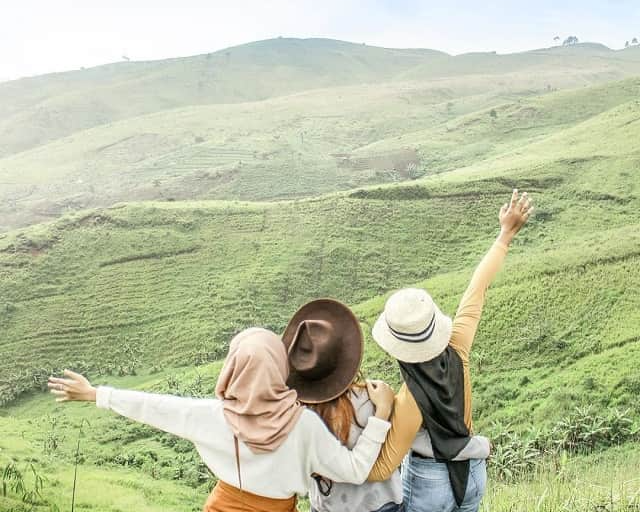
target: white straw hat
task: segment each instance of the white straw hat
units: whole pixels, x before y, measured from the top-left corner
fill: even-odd
[[[387,300],[384,311],[380,316],[373,327],[372,336],[381,348],[398,360],[409,363],[417,363],[430,361],[442,353],[449,344],[452,330],[452,322],[451,318],[443,314],[426,291],[422,289],[406,288],[395,293]]]

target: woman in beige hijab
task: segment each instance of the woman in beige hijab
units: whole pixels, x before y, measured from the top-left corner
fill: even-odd
[[[95,401],[99,408],[108,409],[133,420],[144,423],[191,441],[210,470],[220,479],[203,509],[207,512],[292,512],[296,510],[296,497],[307,493],[313,474],[321,474],[335,481],[363,483],[377,457],[390,425],[388,421],[393,400],[393,391],[382,382],[368,382],[368,389],[377,411],[375,417],[370,418],[358,443],[349,451],[330,432],[319,416],[298,404],[296,392],[286,385],[289,372],[286,349],[279,336],[265,329],[253,328],[242,332],[234,338],[216,386],[216,399],[197,399],[115,389],[102,386],[95,388],[83,376],[67,370],[64,378],[50,377],[49,388],[59,401]]]

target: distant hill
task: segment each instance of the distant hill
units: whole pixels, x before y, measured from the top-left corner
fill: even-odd
[[[98,126],[0,160],[0,231],[56,217],[67,211],[114,204],[122,201],[210,199],[273,200],[297,198],[378,183],[406,181],[463,167],[531,137],[546,135],[634,98],[640,93],[640,83],[636,78],[613,84],[554,92],[545,74],[513,73],[498,76],[479,75],[410,82],[397,82],[318,89],[256,102],[206,105],[162,111]],[[555,83],[567,87],[576,76],[569,74],[569,81],[559,75]]]
[[[561,71],[576,75],[591,83],[599,80],[621,78],[640,71],[640,59],[619,59],[619,53],[600,45],[583,44],[509,55],[473,54],[454,56],[432,50],[410,49],[389,49],[326,39],[298,39],[282,38],[255,42],[199,56],[148,62],[124,62],[75,71],[47,75],[0,83],[0,156],[15,153],[87,128],[158,111],[193,105],[255,101],[316,88],[412,79],[431,79],[472,74],[500,74],[526,70],[559,75]]]
[[[198,56],[149,62],[125,62],[76,71],[44,75],[0,84],[0,156],[15,153],[87,128],[141,115],[184,106],[218,103],[233,103],[259,100],[314,88],[388,81],[419,64],[434,62],[447,57],[444,53],[430,50],[404,50],[386,49],[324,39],[287,39],[283,38],[252,43]]]

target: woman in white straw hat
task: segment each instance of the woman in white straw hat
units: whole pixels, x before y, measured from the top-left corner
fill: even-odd
[[[485,440],[473,435],[469,362],[470,351],[480,318],[487,289],[500,268],[511,242],[534,211],[527,192],[519,196],[517,188],[510,199],[499,211],[500,234],[477,268],[460,303],[454,320],[443,314],[426,290],[409,288],[398,291],[389,298],[382,313],[373,328],[373,338],[387,353],[397,359],[405,382],[396,397],[391,430],[369,479],[374,481],[386,479],[400,464],[406,455],[403,476],[404,504],[407,512],[477,512],[486,487],[486,459],[488,452]],[[463,460],[462,454],[483,453],[476,458]]]

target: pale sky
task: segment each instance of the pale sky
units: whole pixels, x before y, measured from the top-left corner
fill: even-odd
[[[8,0],[0,6],[0,81],[55,71],[61,71],[120,61],[125,54],[132,60],[146,60],[200,54],[256,40],[278,37],[325,37],[389,47],[415,47],[436,49],[456,54],[472,51],[495,51],[506,53],[551,46],[554,36],[576,35],[580,40],[601,42],[613,48],[622,48],[626,40],[640,37],[640,0],[530,0],[526,1],[416,0],[118,0]]]

